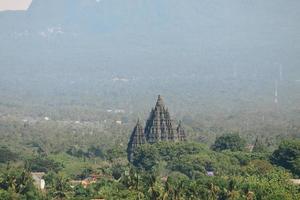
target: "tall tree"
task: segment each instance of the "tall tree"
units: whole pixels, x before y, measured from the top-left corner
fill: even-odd
[[[281,143],[278,149],[274,151],[271,157],[271,162],[275,164],[283,167],[289,170],[295,174],[299,176],[300,176],[300,141],[299,139],[297,140],[286,140]]]
[[[235,151],[242,151],[245,149],[246,141],[242,138],[240,137],[238,133],[227,133],[229,134],[224,134],[216,139],[215,143],[213,144],[212,149],[216,151],[228,150]]]

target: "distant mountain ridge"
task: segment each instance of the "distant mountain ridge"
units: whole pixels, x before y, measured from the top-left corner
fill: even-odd
[[[172,93],[188,91],[193,98],[205,98],[209,103],[214,93],[218,101],[232,103],[222,95],[228,90],[232,96],[247,99],[259,93],[273,104],[274,84],[279,75],[279,66],[282,66],[285,84],[292,84],[295,90],[299,87],[292,80],[299,80],[300,28],[300,1],[272,0],[259,1],[233,0],[228,1],[212,0],[100,0],[34,0],[28,11],[0,12],[0,70],[1,76],[0,85],[7,93],[42,94],[61,94],[71,95],[86,93],[107,95],[112,89],[117,93],[129,91],[138,95],[154,93],[150,95],[172,91]],[[126,89],[112,81],[114,77],[123,77],[129,80]]]
[[[98,51],[112,52],[106,56],[110,57],[121,49],[138,58],[149,57],[160,60],[162,56],[168,58],[153,65],[171,65],[178,69],[173,62],[178,59],[178,66],[186,62],[186,66],[209,65],[219,65],[221,60],[222,65],[232,66],[233,61],[238,65],[247,61],[265,62],[274,58],[276,63],[293,62],[299,62],[294,57],[300,42],[298,38],[300,28],[298,10],[300,2],[279,0],[254,1],[234,0],[229,1],[207,0],[191,0],[187,1],[173,0],[68,0],[34,0],[27,12],[0,12],[0,25],[3,29],[0,33],[0,41],[7,43],[11,46],[15,46],[15,41],[33,43],[44,46],[39,48],[27,46],[27,51],[31,52],[43,48],[50,50],[55,43],[70,45],[86,45]],[[124,65],[132,65],[131,61],[125,61]],[[45,39],[53,42],[44,45]],[[138,65],[148,65],[147,61]],[[3,44],[1,48],[7,48]]]
[[[294,11],[300,3],[294,2],[288,4],[281,0],[267,0],[262,3],[258,1],[251,2],[236,0],[227,1],[207,0],[191,0],[187,1],[171,0],[142,0],[138,1],[134,0],[33,0],[33,1],[27,12],[23,12],[15,15],[22,15],[22,17],[16,17],[13,13],[1,12],[0,24],[9,24],[9,17],[17,24],[15,17],[19,23],[26,23],[28,28],[39,28],[49,26],[63,25],[67,29],[74,29],[78,31],[82,29],[90,30],[89,34],[95,32],[105,32],[124,31],[142,33],[154,32],[156,34],[161,34],[165,32],[170,35],[177,32],[181,34],[195,37],[195,34],[206,38],[215,36],[221,40],[225,39],[216,32],[221,32],[227,37],[240,36],[241,31],[258,31],[258,28],[267,30],[272,25],[278,24],[277,29],[286,26],[292,27],[292,24],[287,24],[287,22],[292,23],[299,17]],[[4,16],[6,20],[1,20]],[[13,28],[21,27],[18,25]]]

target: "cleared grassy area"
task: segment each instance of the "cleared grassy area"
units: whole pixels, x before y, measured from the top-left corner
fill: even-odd
[[[59,153],[61,154],[51,155],[48,157],[58,162],[63,164],[64,168],[62,169],[60,173],[69,177],[80,173],[83,169],[87,168],[91,168],[94,169],[98,167],[101,162],[101,160],[97,160],[97,158],[95,163],[95,159],[89,159],[77,158],[69,155],[65,153]]]

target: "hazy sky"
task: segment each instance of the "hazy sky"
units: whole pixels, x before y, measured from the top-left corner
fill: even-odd
[[[3,10],[23,10],[27,9],[30,4],[32,0],[0,0],[0,11]]]

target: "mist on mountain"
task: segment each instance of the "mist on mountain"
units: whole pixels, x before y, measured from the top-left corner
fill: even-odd
[[[145,102],[153,100],[144,100],[159,94],[164,94],[171,99],[170,105],[176,112],[205,111],[223,111],[229,114],[246,110],[267,112],[275,108],[274,97],[275,88],[279,94],[279,104],[288,114],[299,112],[299,86],[300,72],[299,68],[300,38],[299,10],[300,2],[295,0],[288,1],[280,0],[251,1],[241,0],[220,1],[216,0],[191,0],[187,1],[171,0],[34,0],[27,11],[9,11],[0,13],[0,65],[0,86],[2,102],[27,102],[31,104],[43,102],[52,102],[63,103],[65,98],[70,102],[83,102],[93,98],[105,101],[104,106],[113,103],[124,106],[137,105],[143,106]],[[274,87],[278,82],[278,88]]]

